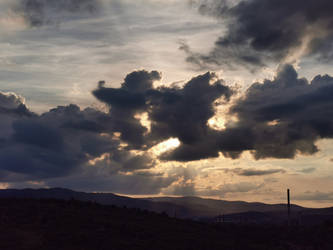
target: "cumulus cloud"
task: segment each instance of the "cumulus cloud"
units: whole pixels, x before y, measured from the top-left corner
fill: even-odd
[[[5,93],[0,91],[0,114],[4,115],[5,114],[15,114],[17,115],[30,116],[34,114],[28,110],[24,103],[24,98],[14,93]]]
[[[147,131],[147,128],[142,125],[136,115],[144,112],[148,110],[147,99],[147,92],[152,90],[153,82],[160,79],[160,74],[155,71],[150,72],[144,71],[136,71],[127,75],[121,88],[108,88],[104,86],[104,82],[100,82],[98,88],[93,91],[94,96],[101,101],[107,104],[111,107],[110,114],[113,118],[114,128],[116,131],[121,133],[121,139],[130,144],[131,147],[136,148],[142,147],[144,143],[144,135]]]
[[[209,65],[220,65],[232,67],[242,65],[252,70],[265,65],[269,62],[291,62],[297,59],[301,56],[308,56],[312,55],[321,60],[331,60],[333,55],[332,45],[333,33],[331,27],[333,19],[331,14],[333,10],[333,2],[329,0],[310,1],[296,0],[291,2],[287,0],[249,0],[237,1],[230,5],[230,1],[222,0],[215,1],[209,0],[192,1],[202,14],[213,16],[221,20],[221,25],[225,30],[223,35],[218,38],[213,49],[207,54],[198,54],[191,51],[188,47],[185,51],[189,54],[187,60],[202,67]]]
[[[217,157],[221,152],[225,157],[238,158],[243,151],[250,151],[256,159],[271,158],[293,158],[298,154],[305,154],[310,155],[316,153],[318,149],[315,142],[320,139],[333,137],[333,128],[332,114],[333,106],[332,100],[333,78],[327,75],[318,75],[310,82],[304,78],[298,78],[298,74],[291,65],[283,65],[279,70],[275,79],[253,84],[242,97],[235,101],[229,110],[229,114],[238,118],[238,122],[227,123],[226,128],[221,131],[210,129],[200,140],[182,144],[175,150],[167,153],[163,157],[168,160],[173,159],[184,161],[213,157]]]
[[[142,70],[128,74],[120,88],[107,88],[102,81],[92,93],[101,101],[109,105],[110,111],[105,113],[92,108],[80,109],[77,105],[59,106],[39,115],[32,112],[24,105],[23,98],[17,95],[8,93],[0,93],[0,108],[3,118],[1,123],[4,133],[0,133],[0,157],[1,167],[0,172],[1,180],[12,183],[19,181],[31,181],[48,180],[44,183],[51,184],[64,179],[80,182],[86,182],[94,171],[98,173],[96,178],[105,183],[105,188],[113,187],[117,190],[123,190],[118,182],[133,181],[139,184],[141,180],[145,180],[147,188],[138,192],[148,192],[148,187],[152,188],[149,193],[157,192],[179,179],[179,175],[172,174],[164,176],[146,175],[140,173],[155,167],[156,161],[147,149],[169,137],[179,137],[182,143],[188,143],[197,142],[209,129],[206,121],[215,114],[214,101],[223,96],[227,101],[232,94],[232,90],[221,82],[214,74],[210,73],[193,78],[183,87],[167,87],[153,88],[153,82],[161,79],[160,74],[155,71],[149,72]],[[140,123],[140,116],[143,112],[147,113],[152,125],[150,131]],[[107,179],[112,180],[114,185],[106,184]],[[80,175],[80,170],[85,174],[88,170],[89,175]]]
[[[332,104],[333,78],[327,75],[323,76],[318,75],[310,83],[305,79],[299,79],[297,73],[293,67],[289,65],[284,65],[280,70],[274,80],[265,80],[263,84],[259,83],[254,83],[247,91],[244,97],[239,100],[233,107],[232,105],[230,112],[237,115],[239,119],[237,127],[251,130],[252,137],[253,153],[256,159],[271,157],[278,158],[293,158],[297,153],[312,154],[318,151],[315,141],[321,138],[333,138]]]
[[[19,117],[30,117],[36,115],[31,112],[28,109],[24,103],[24,98],[14,93],[5,93],[0,91],[0,121],[1,119],[0,126],[0,147],[10,135],[13,131],[12,125],[13,121]]]
[[[145,169],[153,167],[153,163],[148,154],[141,155],[137,155],[120,147],[120,140],[113,136],[114,130],[114,126],[109,114],[90,108],[82,110],[76,105],[60,106],[40,115],[34,114],[30,112],[16,95],[0,93],[0,100],[1,110],[7,111],[1,113],[2,120],[1,124],[3,128],[8,134],[0,134],[1,148],[0,156],[1,168],[3,175],[2,180],[7,179],[12,181],[11,177],[17,177],[10,173],[25,175],[29,178],[48,178],[65,176],[69,175],[78,168],[88,164],[94,165],[96,161],[108,161],[110,168],[110,172],[127,171],[137,169]]]
[[[256,159],[271,158],[294,158],[296,154],[315,154],[318,150],[315,141],[324,138],[333,138],[332,104],[333,78],[327,75],[318,75],[310,82],[306,79],[298,77],[297,73],[291,65],[283,65],[279,70],[275,79],[253,84],[242,97],[235,101],[229,110],[229,114],[238,118],[237,122],[227,123],[226,129],[219,131],[203,126],[204,130],[194,130],[199,126],[191,125],[193,119],[185,120],[190,126],[186,131],[187,138],[198,138],[198,140],[186,140],[175,132],[173,136],[177,137],[183,142],[178,148],[162,155],[162,159],[167,160],[189,161],[213,157],[218,157],[220,152],[226,157],[237,158],[245,151],[250,151]],[[191,104],[186,107],[189,115],[195,106]],[[168,129],[176,121],[168,120]],[[180,126],[177,131],[182,131]],[[202,124],[208,120],[204,119]],[[182,123],[178,121],[177,126]]]
[[[151,171],[161,161],[178,161],[185,162],[216,157],[222,154],[226,157],[237,158],[245,151],[250,151],[256,159],[271,158],[292,158],[299,154],[313,154],[317,152],[316,140],[333,137],[333,101],[333,78],[327,75],[323,76],[318,75],[310,82],[306,79],[298,77],[297,73],[291,65],[282,66],[274,79],[252,84],[244,95],[230,103],[234,91],[213,73],[207,73],[192,78],[181,87],[171,86],[154,87],[154,82],[161,79],[160,73],[155,71],[135,71],[127,75],[119,88],[108,87],[102,80],[92,93],[99,100],[108,105],[109,109],[106,113],[92,108],[80,109],[77,105],[59,106],[39,115],[32,112],[25,106],[23,98],[13,93],[0,93],[0,164],[0,177],[2,181],[12,182],[22,180],[60,179],[76,175],[82,170],[84,174],[79,179],[71,178],[78,183],[87,181],[86,177],[96,170],[99,179],[105,184],[108,178],[137,181],[152,178],[152,186],[156,187],[156,192],[164,189],[174,193],[196,193],[194,180],[198,174],[179,167],[178,172],[155,175]],[[229,105],[229,115],[236,117],[235,121],[226,123],[224,130],[217,130],[209,126],[208,122],[216,113],[216,105]],[[232,173],[242,176],[260,176],[286,172],[281,169],[253,169],[232,169]],[[159,155],[154,155],[150,148],[170,138],[178,138],[179,145]],[[256,188],[245,184],[237,187],[224,187],[225,191]],[[141,122],[144,114],[149,121],[148,125]],[[305,173],[313,172],[313,168],[301,170]],[[157,185],[158,181],[164,185]]]
[[[118,125],[115,129],[121,133],[121,139],[129,143],[129,147],[140,148],[148,147],[170,138],[175,137],[179,139],[181,143],[180,148],[168,154],[165,154],[161,157],[166,160],[176,160],[183,161],[194,160],[216,156],[217,152],[211,145],[203,151],[203,141],[215,134],[215,131],[210,128],[207,123],[209,119],[215,115],[215,101],[222,98],[227,102],[233,93],[232,89],[224,84],[222,80],[217,79],[216,75],[212,73],[207,73],[193,78],[182,87],[165,87],[153,88],[153,81],[159,80],[161,76],[158,72],[137,71],[128,75],[120,88],[105,88],[103,81],[93,93],[98,99],[110,105],[110,113]],[[147,130],[135,115],[146,112],[151,123],[150,133],[146,134]]]

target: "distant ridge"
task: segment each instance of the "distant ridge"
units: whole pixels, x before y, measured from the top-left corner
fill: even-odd
[[[174,211],[179,211],[179,216],[183,218],[191,218],[190,213],[187,208],[176,204],[172,204],[168,202],[157,202],[141,199],[130,198],[130,197],[116,195],[112,193],[90,193],[74,191],[69,189],[61,188],[33,189],[29,188],[27,189],[6,189],[0,190],[0,198],[11,198],[34,199],[50,199],[69,200],[73,199],[81,201],[89,201],[98,203],[104,205],[113,205],[121,207],[136,208],[157,212],[164,212],[170,215],[174,214]]]
[[[231,215],[235,214],[240,217],[242,213],[246,217],[253,218],[255,215],[259,218],[266,218],[273,215],[279,217],[284,216],[286,209],[286,204],[268,204],[256,202],[231,201],[208,199],[197,197],[167,197],[145,198],[133,198],[116,195],[112,193],[91,193],[74,191],[69,189],[61,188],[50,188],[48,189],[6,189],[0,190],[0,198],[45,199],[52,198],[50,199],[68,200],[73,199],[81,201],[87,201],[94,202],[105,205],[114,205],[120,207],[137,208],[156,212],[160,213],[164,212],[171,216],[177,216],[178,218],[201,219],[213,218],[219,215]],[[317,209],[312,209],[306,208],[296,205],[292,205],[292,212],[296,214],[300,213],[333,214],[333,208]]]
[[[286,204],[268,204],[257,202],[234,201],[230,201],[210,199],[191,196],[186,197],[163,197],[151,198],[148,199],[157,202],[168,202],[179,205],[184,206],[190,206],[197,210],[195,211],[200,214],[208,214],[208,213],[212,215],[217,213],[220,214],[227,214],[240,213],[252,211],[261,212],[267,212],[282,211],[286,209]],[[302,210],[306,208],[296,205],[292,205],[292,210],[296,211]]]

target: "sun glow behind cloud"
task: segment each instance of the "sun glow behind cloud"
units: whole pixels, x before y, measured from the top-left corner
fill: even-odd
[[[224,130],[226,128],[225,125],[225,121],[222,117],[218,116],[215,116],[209,120],[208,121],[208,125],[212,128],[218,130]]]
[[[145,127],[146,129],[147,127],[147,133],[149,133],[151,129],[151,121],[149,119],[148,114],[149,113],[145,112],[141,114],[137,114],[135,117],[135,118],[140,120],[141,125]]]
[[[150,152],[157,156],[176,148],[180,145],[180,142],[178,138],[171,138],[167,140],[160,143],[153,147],[149,150]]]
[[[100,156],[93,159],[89,160],[89,162],[88,162],[90,166],[94,166],[99,162],[101,162],[107,160],[110,156],[110,154],[108,153],[104,153],[106,154],[103,154]]]

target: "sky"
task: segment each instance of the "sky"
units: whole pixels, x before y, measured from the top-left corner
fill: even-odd
[[[333,48],[333,3],[329,0],[186,0],[1,0],[0,7],[0,188],[20,188],[63,187],[81,191],[114,193],[133,196],[197,196],[228,200],[258,201],[268,203],[285,202],[287,188],[291,189],[292,202],[309,207],[333,207],[333,74],[332,70]]]

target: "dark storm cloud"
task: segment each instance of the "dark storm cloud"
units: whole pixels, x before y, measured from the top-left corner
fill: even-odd
[[[149,155],[139,155],[132,157],[123,163],[123,170],[132,172],[130,171],[141,169],[149,169],[153,167],[154,167],[155,163]]]
[[[245,151],[250,151],[256,159],[271,158],[294,158],[296,154],[315,154],[318,150],[315,142],[321,138],[333,138],[333,78],[327,75],[322,76],[318,75],[310,83],[305,79],[300,79],[292,65],[282,66],[274,80],[266,80],[262,83],[254,83],[241,98],[236,101],[229,110],[229,114],[237,117],[239,121],[227,125],[226,129],[219,131],[203,126],[192,125],[190,121],[196,120],[183,118],[189,126],[185,134],[189,139],[191,134],[195,140],[184,140],[177,132],[171,135],[180,138],[182,143],[178,148],[161,156],[162,160],[188,161],[216,157],[221,153],[226,157],[236,159]],[[167,125],[156,127],[167,134],[171,126],[176,126],[180,132],[182,121],[168,120]],[[186,115],[196,111],[194,105],[189,102]],[[175,111],[168,107],[168,109],[176,114],[179,108]],[[163,119],[169,117],[164,114]],[[203,130],[192,129],[198,127]]]
[[[33,114],[28,111],[27,113],[9,112],[1,115],[0,152],[0,170],[2,177],[2,181],[12,181],[17,178],[30,179],[51,178],[56,177],[67,176],[73,173],[83,166],[87,165],[89,161],[107,154],[105,157],[110,166],[110,171],[115,173],[119,171],[133,171],[137,169],[148,169],[154,166],[153,160],[146,154],[141,156],[135,155],[128,151],[120,148],[120,143],[119,139],[113,137],[113,123],[109,114],[104,113],[91,108],[82,110],[77,106],[72,104],[68,106],[60,106],[40,115]],[[0,108],[3,109],[15,110],[23,104],[16,95],[1,94],[0,97]],[[136,166],[129,166],[134,163]]]
[[[197,143],[211,133],[210,129],[207,125],[208,120],[215,114],[215,109],[214,102],[223,97],[227,102],[233,93],[233,91],[228,87],[212,73],[206,73],[206,74],[195,77],[185,84],[183,88],[161,88],[155,91],[150,94],[150,104],[149,117],[152,122],[151,134],[156,137],[166,136],[171,137],[176,137],[185,144],[191,145]]]
[[[138,71],[128,75],[121,87],[117,89],[104,87],[103,82],[100,83],[98,88],[93,93],[97,98],[111,106],[110,113],[113,120],[117,125],[116,130],[121,133],[121,139],[129,143],[131,147],[137,148],[145,146],[150,146],[172,137],[178,138],[182,144],[180,148],[168,155],[163,155],[163,159],[184,161],[202,159],[217,156],[217,152],[209,142],[205,150],[199,150],[199,148],[203,149],[203,143],[209,138],[215,135],[215,131],[210,128],[207,124],[208,120],[215,114],[215,109],[214,102],[222,97],[227,101],[234,92],[228,87],[212,73],[207,73],[193,78],[182,87],[165,87],[153,88],[153,81],[160,80],[160,75],[156,72]],[[136,115],[147,112],[151,125],[151,130],[149,134],[145,135],[148,132],[146,128],[142,126]]]
[[[38,27],[46,25],[55,24],[66,20],[89,17],[94,15],[100,12],[102,7],[100,0],[18,0],[18,2],[14,9],[17,13],[22,14],[25,19],[30,26],[34,27]]]
[[[36,115],[28,117],[24,116],[16,117],[13,121],[10,116],[6,118],[12,121],[9,125],[12,130],[10,137],[6,139],[0,154],[1,168],[3,170],[35,176],[46,177],[68,174],[72,169],[86,161],[89,157],[90,150],[85,150],[84,141],[78,141],[80,137],[88,136],[92,135],[90,131],[79,132],[66,126],[70,121],[79,123],[87,119],[88,120],[93,117],[102,115],[95,111],[95,115],[89,114],[88,110],[81,111],[76,105],[71,105],[66,107],[59,107],[41,115]],[[96,135],[96,144],[94,149],[103,147],[102,138],[97,139],[99,135]]]
[[[137,71],[129,74],[126,77],[120,88],[110,88],[104,87],[104,83],[102,80],[99,84],[98,89],[94,90],[93,94],[96,98],[112,107],[110,110],[110,114],[113,118],[114,130],[121,133],[121,139],[130,144],[129,146],[133,148],[139,148],[143,146],[144,142],[144,135],[148,129],[141,125],[140,120],[136,116],[136,115],[146,111],[148,108],[146,95],[148,91],[152,90],[153,82],[160,79],[160,74],[155,71],[150,72],[144,71]]]
[[[24,99],[20,96],[13,93],[5,93],[0,91],[0,148],[2,148],[6,143],[8,139],[11,135],[13,133],[13,129],[12,125],[15,120],[22,117],[32,117],[37,116],[28,110],[24,103]]]
[[[286,65],[281,67],[274,80],[266,80],[262,83],[254,83],[240,99],[236,100],[229,110],[229,114],[238,118],[237,122],[227,123],[226,129],[218,131],[208,126],[208,120],[215,115],[215,101],[223,97],[226,103],[234,92],[210,72],[193,78],[182,87],[166,87],[152,88],[152,82],[161,78],[157,72],[149,72],[143,71],[131,73],[119,89],[107,88],[100,84],[98,89],[94,91],[94,95],[111,106],[110,112],[112,119],[121,125],[116,130],[121,133],[121,138],[128,143],[130,147],[145,149],[171,137],[180,139],[180,146],[173,150],[160,155],[161,160],[190,161],[218,157],[221,153],[226,157],[236,159],[245,151],[251,151],[256,159],[269,158],[293,158],[297,154],[314,154],[319,150],[314,143],[321,138],[333,138],[333,104],[332,100],[333,92],[333,78],[327,75],[323,76],[318,75],[310,83],[305,79],[299,79],[297,73],[291,65]],[[151,123],[150,132],[142,126],[136,115],[146,112]],[[129,78],[136,82],[136,87],[128,84]]]
[[[33,145],[42,148],[51,149],[49,150],[57,151],[62,149],[64,145],[63,139],[61,135],[58,130],[51,128],[46,124],[41,123],[32,118],[32,120],[28,119],[29,120],[19,120],[14,122],[13,125],[14,132],[13,137],[13,141],[20,143]]]
[[[327,75],[323,76],[318,75],[310,83],[305,79],[299,79],[297,73],[293,67],[289,65],[285,65],[280,70],[278,74],[274,80],[265,80],[263,84],[259,83],[254,83],[247,91],[244,97],[239,100],[235,105],[231,107],[230,113],[237,114],[239,120],[236,127],[250,129],[253,139],[253,146],[252,151],[256,159],[271,157],[278,158],[293,158],[297,153],[312,154],[318,151],[315,145],[315,141],[322,138],[333,138],[333,101],[332,97],[333,93],[333,78]]]
[[[199,139],[195,142],[191,143],[184,143],[174,150],[170,152],[167,152],[160,157],[164,160],[169,160],[184,161],[182,162],[218,157],[222,153],[226,157],[230,158],[235,159],[239,157],[243,151],[253,149],[253,140],[255,139],[252,134],[251,128],[244,127],[240,128],[230,128],[224,131],[217,131],[209,127],[205,130],[207,131],[200,137],[196,137]]]
[[[216,105],[226,105],[234,92],[212,73],[207,73],[193,78],[181,87],[172,86],[154,87],[154,82],[161,79],[159,72],[137,71],[128,74],[120,88],[109,88],[101,81],[93,94],[99,99],[110,106],[109,112],[105,113],[92,108],[80,109],[77,105],[60,106],[40,115],[32,113],[24,104],[23,98],[14,94],[0,93],[0,177],[2,181],[13,182],[23,180],[50,180],[56,178],[64,179],[68,178],[79,183],[86,182],[95,170],[98,178],[108,187],[123,190],[119,185],[129,180],[136,183],[148,178],[146,188],[151,187],[157,192],[178,180],[180,175],[186,181],[177,188],[189,193],[193,191],[192,177],[187,177],[186,172],[168,176],[140,175],[141,171],[148,171],[156,165],[157,161],[149,151],[151,147],[169,138],[179,138],[180,146],[161,155],[159,160],[172,161],[190,161],[217,157],[222,154],[226,157],[237,158],[245,151],[250,151],[256,159],[269,158],[292,158],[297,154],[312,154],[318,151],[315,142],[321,138],[333,138],[333,78],[327,75],[315,77],[310,83],[305,79],[300,79],[292,66],[286,64],[279,71],[275,79],[253,84],[241,98],[235,99],[229,110],[229,115],[236,116],[237,120],[231,123],[227,121],[225,130],[215,130],[208,125],[208,120],[216,114]],[[263,170],[253,169],[235,169],[233,173],[243,176],[255,176],[285,172],[280,169]],[[151,124],[149,129],[141,125],[140,116],[145,112]],[[106,184],[107,179],[113,180],[114,184]],[[145,188],[136,192],[149,192]],[[303,172],[312,172],[311,168]]]
[[[60,106],[40,115],[30,112],[25,106],[22,98],[14,94],[1,93],[0,100],[0,108],[7,111],[1,113],[0,152],[0,175],[2,181],[13,183],[20,181],[43,181],[51,185],[65,179],[79,183],[85,183],[93,177],[92,173],[96,170],[95,177],[102,182],[98,187],[110,188],[124,192],[139,193],[155,193],[168,186],[179,179],[179,175],[164,176],[146,175],[139,175],[143,171],[147,171],[155,166],[156,160],[145,150],[170,137],[178,137],[184,145],[196,145],[208,134],[213,132],[207,125],[207,120],[215,114],[215,106],[214,102],[222,97],[227,101],[234,92],[213,74],[209,73],[193,78],[182,87],[166,87],[154,88],[153,83],[161,78],[159,72],[136,71],[127,75],[120,88],[107,88],[102,81],[93,93],[97,98],[110,106],[110,110],[107,114],[91,108],[81,110],[77,105]],[[138,115],[147,112],[152,125],[150,132],[141,124]],[[25,107],[26,112],[17,112],[18,107]],[[210,153],[207,151],[202,157],[207,158]],[[195,155],[190,160],[202,158]],[[106,183],[109,179],[114,183]],[[132,185],[137,185],[134,191]]]
[[[189,55],[187,60],[202,67],[212,64],[230,66],[231,68],[236,65],[242,64],[246,67],[253,69],[272,61],[280,62],[286,59],[290,55],[303,46],[305,47],[304,55],[315,55],[319,60],[332,60],[332,51],[333,32],[332,30],[333,18],[331,14],[333,11],[333,2],[329,0],[320,0],[316,1],[308,0],[296,0],[292,1],[284,0],[247,0],[239,1],[231,6],[224,0],[210,1],[212,0],[200,0],[198,1],[191,1],[196,3],[200,13],[217,17],[227,26],[223,36],[219,37],[215,44],[214,49],[208,54],[204,55],[196,54],[189,49],[185,50]]]

